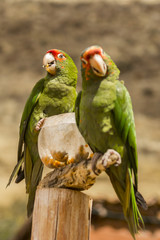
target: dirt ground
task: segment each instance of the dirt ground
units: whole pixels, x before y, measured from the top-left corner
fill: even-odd
[[[16,162],[19,123],[25,102],[33,86],[45,73],[41,66],[43,56],[48,49],[55,48],[64,50],[71,55],[80,70],[80,64],[79,57],[82,50],[91,45],[96,44],[101,45],[117,64],[121,72],[121,79],[123,79],[131,95],[135,116],[139,158],[139,188],[145,198],[149,204],[160,202],[160,190],[159,186],[160,176],[160,109],[159,105],[160,101],[160,26],[160,1],[133,1],[129,0],[113,1],[100,1],[96,0],[92,1],[57,1],[41,1],[7,0],[0,3],[0,98],[1,102],[0,115],[0,193],[1,197],[0,202],[1,219],[0,220],[0,239],[5,240],[13,234],[23,220],[25,215],[25,209],[26,199],[24,183],[18,185],[12,184],[10,188],[5,189],[10,174]],[[87,192],[95,199],[106,199],[112,202],[116,197],[106,176],[102,175],[97,181],[96,185]],[[91,234],[91,240],[97,239],[101,240],[105,239],[106,232],[111,234],[107,239],[114,239],[112,234],[113,228],[109,225],[108,227],[102,226],[97,230],[93,228]],[[156,231],[148,232],[149,238],[144,235],[138,239],[152,239],[156,240],[160,239],[160,235]],[[123,232],[123,226],[115,232],[124,239],[131,239],[125,229]],[[81,87],[81,79],[79,73],[78,86],[78,91]],[[160,229],[159,225],[156,229]]]

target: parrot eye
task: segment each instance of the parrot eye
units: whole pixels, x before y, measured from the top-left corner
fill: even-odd
[[[53,64],[55,64],[55,60],[51,61],[53,62],[48,63],[49,67],[50,66]]]
[[[63,57],[64,59],[64,55],[61,53],[57,55],[57,57],[62,59]]]
[[[86,65],[88,62],[83,58],[81,58],[82,63]]]

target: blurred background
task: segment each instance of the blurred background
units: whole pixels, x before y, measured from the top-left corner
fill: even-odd
[[[13,183],[6,190],[6,184],[17,159],[18,132],[19,124],[24,105],[35,83],[46,74],[42,66],[42,59],[46,51],[52,48],[57,48],[66,51],[73,59],[80,71],[80,62],[79,57],[82,50],[91,45],[96,44],[102,46],[117,64],[121,72],[120,79],[124,80],[132,99],[135,116],[139,158],[139,189],[147,201],[150,209],[145,214],[146,231],[140,233],[137,239],[160,240],[160,125],[160,21],[160,0],[102,0],[67,0],[32,0],[5,0],[0,2],[0,98],[1,102],[0,115],[0,233],[0,239],[7,240],[11,238],[21,226],[26,218],[26,198],[24,182],[17,185]],[[94,186],[87,193],[95,199],[91,235],[91,240],[117,239],[117,233],[119,240],[132,240],[124,220],[117,198],[107,177],[102,175]],[[79,74],[77,91],[81,88],[81,79]]]

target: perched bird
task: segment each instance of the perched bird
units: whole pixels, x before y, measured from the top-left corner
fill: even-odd
[[[83,51],[81,55],[82,90],[79,94],[76,101],[76,121],[79,129],[84,138],[91,148],[94,153],[98,153],[105,154],[108,149],[112,149],[119,153],[121,157],[121,164],[111,166],[106,172],[108,174],[115,191],[123,207],[123,212],[128,223],[131,234],[135,239],[135,233],[137,233],[141,222],[143,226],[143,221],[137,205],[138,204],[145,208],[147,207],[146,202],[138,191],[138,178],[137,176],[138,164],[135,125],[130,96],[123,82],[119,80],[119,75],[120,71],[110,57],[110,56],[105,53],[101,47],[97,46],[91,46]],[[134,177],[134,181],[132,176],[132,174]]]
[[[28,204],[27,206],[28,216],[30,216],[32,212],[35,195],[36,188],[42,176],[43,166],[39,156],[38,151],[37,143],[39,131],[43,123],[45,118],[50,116],[64,113],[69,112],[73,112],[75,107],[76,94],[77,74],[77,69],[73,61],[70,56],[63,51],[55,49],[47,51],[43,59],[43,67],[47,70],[47,75],[36,83],[26,103],[22,116],[20,126],[19,134],[18,157],[18,161],[10,177],[8,185],[9,185],[14,177],[16,177],[16,183],[20,182],[24,177],[26,184],[26,192],[29,193]],[[50,159],[53,161],[55,159]]]

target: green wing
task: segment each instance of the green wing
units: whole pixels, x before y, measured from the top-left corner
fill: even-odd
[[[128,92],[124,85],[120,81],[116,81],[116,95],[115,106],[113,110],[115,125],[120,137],[124,143],[126,147],[126,153],[123,157],[124,161],[127,161],[127,168],[126,175],[124,183],[125,183],[125,189],[120,181],[116,177],[117,171],[118,173],[118,169],[112,169],[109,174],[112,184],[122,204],[125,217],[128,223],[130,231],[135,240],[135,235],[140,227],[140,223],[144,224],[143,220],[138,208],[137,204],[138,204],[146,209],[146,205],[145,201],[139,192],[137,192],[137,185],[138,181],[137,176],[138,164],[137,151],[136,136],[134,119],[131,100]],[[132,175],[133,170],[134,176],[135,184],[133,184]]]
[[[113,110],[115,125],[118,132],[122,140],[125,144],[128,152],[130,163],[130,167],[132,171],[133,169],[135,180],[135,186],[137,189],[137,181],[138,161],[137,152],[136,135],[134,119],[131,100],[130,96],[127,90],[121,81],[117,81],[116,86],[116,95],[115,106]],[[79,92],[79,93],[76,100],[75,108],[76,122],[79,127],[79,118],[80,120],[79,113],[79,106],[81,99],[82,92]]]
[[[130,163],[130,167],[132,171],[133,169],[135,180],[135,186],[137,189],[137,179],[138,161],[137,152],[136,135],[134,119],[131,100],[129,93],[123,84],[119,81],[117,81],[116,88],[116,93],[117,97],[115,103],[114,114],[115,124],[119,134],[121,138],[125,144],[128,152]]]
[[[26,103],[22,116],[20,126],[19,136],[18,153],[18,161],[11,175],[8,183],[7,186],[11,183],[12,179],[17,176],[16,182],[18,183],[19,182],[24,178],[24,172],[22,169],[22,165],[24,161],[24,140],[26,131],[30,117],[34,108],[37,103],[40,96],[43,90],[44,86],[44,80],[45,80],[44,78],[37,82],[37,83],[34,87]]]
[[[79,122],[80,118],[79,113],[79,107],[81,99],[82,92],[81,90],[78,94],[77,99],[76,97],[75,108],[75,117],[77,126],[79,126]]]

